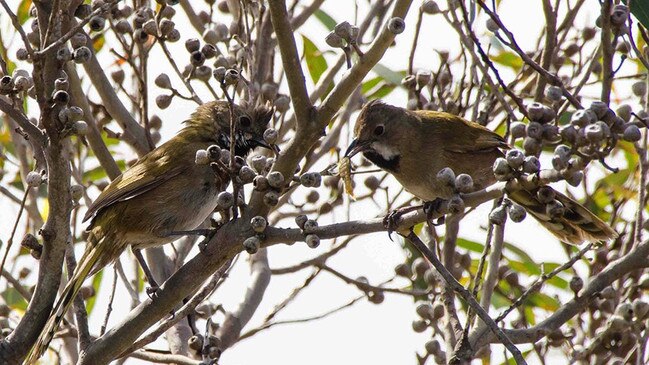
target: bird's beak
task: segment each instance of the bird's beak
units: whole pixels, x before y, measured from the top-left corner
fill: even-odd
[[[351,158],[352,157],[358,153],[363,151],[367,149],[367,146],[370,144],[367,142],[359,142],[359,140],[358,139],[354,139],[349,146],[344,156],[345,157]]]
[[[253,143],[256,147],[261,147],[274,151],[275,153],[279,153],[280,151],[279,147],[276,145],[270,145],[263,140],[263,138],[253,138],[249,140],[249,141]]]

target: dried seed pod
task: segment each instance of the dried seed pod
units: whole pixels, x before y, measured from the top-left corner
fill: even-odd
[[[91,51],[88,47],[83,46],[78,48],[77,47],[74,51],[73,56],[74,61],[79,64],[84,63],[90,60],[92,56],[92,52]]]
[[[526,124],[522,122],[512,122],[510,126],[510,132],[511,136],[515,139],[522,138],[526,136]]]
[[[318,247],[320,243],[320,237],[314,234],[307,234],[305,238],[305,242],[307,243],[308,247],[312,248],[316,248]]]
[[[321,184],[322,178],[319,172],[309,172],[300,176],[300,182],[303,186],[308,187],[319,187]]]
[[[279,189],[283,188],[285,181],[284,176],[278,171],[273,171],[268,174],[267,177],[269,185],[274,188]]]
[[[423,332],[428,328],[428,324],[423,320],[416,320],[412,322],[412,327],[415,332],[419,333]]]
[[[576,125],[574,126],[584,127],[588,125],[597,121],[597,114],[593,110],[587,109],[579,110],[572,114],[571,119],[571,124]]]
[[[646,81],[638,81],[634,83],[633,83],[631,88],[634,95],[641,97],[645,96],[647,91],[647,86]]]
[[[437,181],[445,186],[451,187],[455,187],[456,178],[455,174],[451,168],[447,167],[445,167],[437,173],[436,177]]]
[[[510,218],[513,222],[518,223],[522,221],[526,218],[527,213],[525,209],[520,205],[513,203],[509,205],[507,211]]]
[[[560,87],[554,86],[549,86],[545,91],[545,95],[547,99],[553,102],[557,102],[561,100],[562,98],[562,91]]]
[[[226,85],[235,85],[239,82],[240,78],[240,75],[238,71],[234,69],[228,69],[225,74],[223,80]]]
[[[457,190],[461,193],[468,193],[473,191],[474,189],[474,185],[473,180],[471,176],[467,174],[460,174],[456,177],[455,182],[455,184],[454,184]]]
[[[543,186],[538,189],[538,190],[536,194],[538,199],[540,203],[547,204],[553,202],[556,196],[556,194],[555,190],[548,186]]]
[[[420,89],[424,87],[430,83],[432,79],[432,75],[429,71],[425,71],[422,70],[418,71],[415,78],[416,80],[417,85]]]
[[[268,190],[269,186],[267,178],[264,176],[258,175],[254,178],[253,182],[254,190],[263,192]]]
[[[227,209],[233,206],[234,204],[234,196],[232,193],[225,191],[221,192],[217,195],[217,204],[218,208],[223,209]]]
[[[465,205],[464,200],[458,195],[453,195],[447,202],[447,208],[449,213],[452,214],[456,214],[460,213],[464,211]]]
[[[271,207],[272,207],[276,206],[279,202],[279,193],[275,191],[268,191],[264,196],[263,200],[265,204]]]
[[[311,219],[307,219],[301,228],[306,232],[311,232],[318,227],[318,225],[317,221]]]
[[[243,242],[244,249],[250,254],[255,254],[259,249],[261,244],[261,240],[257,237],[253,236],[248,238]]]
[[[205,165],[209,164],[210,161],[209,156],[207,150],[206,150],[201,149],[196,151],[195,158],[195,163],[199,165]]]
[[[590,106],[589,109],[593,112],[594,112],[598,119],[601,119],[608,112],[609,108],[607,104],[601,101],[593,101]]]
[[[394,35],[400,34],[405,30],[405,26],[406,26],[405,22],[402,18],[396,17],[394,17],[389,20],[388,25],[388,30],[394,34],[396,34]]]
[[[161,88],[166,89],[170,89],[172,88],[171,83],[169,76],[165,73],[161,73],[156,77],[154,81],[155,85]]]
[[[180,33],[178,29],[172,29],[166,36],[166,40],[173,43],[179,41],[181,37]]]
[[[531,138],[540,139],[542,138],[543,130],[543,125],[537,122],[533,121],[528,124],[526,128],[526,132],[527,136]]]
[[[500,27],[496,21],[491,18],[488,18],[486,22],[486,27],[490,32],[497,33],[500,28]]]
[[[371,175],[371,176],[366,177],[364,181],[364,185],[370,190],[373,191],[377,190],[380,186],[380,182],[378,178],[375,176]]]
[[[396,266],[394,270],[396,275],[406,278],[410,278],[412,276],[412,272],[410,266],[404,263],[401,263]]]
[[[421,11],[427,14],[438,14],[440,11],[439,7],[435,1],[431,0],[426,0],[421,6]]]
[[[263,138],[265,142],[271,145],[275,145],[277,142],[279,134],[278,133],[274,128],[269,128],[265,130],[263,134]]]
[[[523,166],[523,172],[528,173],[536,173],[540,172],[541,164],[539,160],[536,156],[527,156],[524,161]]]
[[[162,94],[156,97],[155,101],[157,106],[161,109],[166,109],[170,104],[173,98],[173,94],[168,95]]]
[[[632,142],[636,142],[640,140],[642,136],[640,129],[635,125],[631,124],[630,124],[625,127],[622,138],[626,141]]]
[[[584,173],[581,171],[572,171],[569,175],[565,176],[564,177],[567,183],[572,186],[578,186],[582,182],[584,177]]]
[[[295,221],[297,225],[300,229],[304,229],[305,224],[308,220],[308,217],[305,215],[298,215],[295,219]]]
[[[259,233],[263,233],[267,226],[267,221],[264,217],[260,216],[256,216],[252,218],[250,222],[251,226],[255,232]]]
[[[275,99],[274,104],[276,110],[281,113],[285,113],[290,107],[290,99],[291,98],[286,95],[280,95]]]
[[[158,34],[158,29],[157,24],[155,19],[149,19],[143,24],[142,29],[146,34],[156,37]]]
[[[493,172],[497,180],[502,181],[507,180],[511,175],[512,170],[505,158],[498,158],[494,161],[493,168]]]
[[[248,166],[242,166],[242,167],[239,172],[239,177],[243,184],[247,184],[252,183],[255,178],[257,175],[255,171],[251,168]]]
[[[585,135],[586,139],[592,143],[597,143],[601,142],[604,137],[604,132],[601,127],[601,125],[596,124],[592,124],[585,127],[584,130]]]
[[[570,281],[569,284],[570,289],[572,290],[575,295],[578,295],[579,291],[583,288],[584,284],[583,280],[579,277],[577,276],[573,276]]]
[[[325,41],[330,47],[335,48],[341,48],[345,47],[345,44],[342,38],[337,34],[333,32],[331,32],[326,36]]]
[[[505,158],[507,162],[512,169],[519,169],[523,164],[525,160],[525,156],[523,152],[517,149],[511,149],[507,151]]]
[[[39,173],[35,171],[30,171],[27,175],[25,179],[26,184],[30,187],[34,188],[39,186],[43,181],[42,175]]]
[[[190,38],[185,41],[185,47],[188,52],[191,53],[198,51],[199,51],[200,47],[200,41],[196,38]]]

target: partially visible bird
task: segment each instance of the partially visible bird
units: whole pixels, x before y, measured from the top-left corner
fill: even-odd
[[[496,182],[492,167],[496,159],[504,156],[501,150],[510,148],[502,137],[477,123],[467,121],[450,113],[433,111],[411,111],[375,100],[365,105],[361,111],[354,129],[355,138],[344,156],[350,157],[360,152],[374,164],[393,175],[406,190],[424,201],[433,201],[439,198],[448,199],[454,193],[453,188],[437,181],[437,173],[447,166],[457,174],[465,173],[472,177],[475,189],[481,189]],[[589,241],[609,240],[618,236],[614,230],[581,204],[560,193],[553,190],[554,196],[565,207],[563,215],[553,218],[546,213],[546,205],[537,198],[536,191],[517,190],[508,192],[508,197],[522,206],[548,230],[562,241],[573,244]]]
[[[200,165],[195,162],[196,151],[214,145],[230,150],[230,143],[235,142],[235,155],[244,157],[256,146],[271,148],[264,142],[263,135],[272,115],[271,110],[265,107],[249,108],[234,105],[235,141],[230,141],[230,114],[229,103],[222,101],[214,101],[199,106],[179,133],[168,141],[145,155],[110,183],[89,207],[83,221],[91,219],[86,249],[69,281],[64,289],[26,362],[31,365],[44,353],[55,332],[86,278],[116,260],[129,246],[136,250],[166,244],[177,238],[175,232],[193,230],[212,214],[217,205],[217,195],[229,185],[229,176],[218,174],[208,165]]]

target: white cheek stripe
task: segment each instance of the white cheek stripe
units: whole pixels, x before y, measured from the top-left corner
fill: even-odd
[[[382,144],[378,142],[374,142],[371,144],[371,148],[377,152],[379,154],[386,160],[390,160],[394,157],[398,155],[397,151],[395,150],[391,147],[384,144]]]

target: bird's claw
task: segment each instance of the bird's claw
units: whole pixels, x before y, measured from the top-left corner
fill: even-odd
[[[396,209],[394,210],[393,210],[384,217],[383,222],[384,227],[386,227],[389,239],[393,241],[391,234],[398,228],[399,224],[399,220],[401,219],[401,215],[403,214],[400,210]]]
[[[445,201],[441,198],[437,198],[431,201],[424,202],[423,206],[423,210],[427,218],[427,222],[434,226],[438,226],[444,224],[445,220],[445,216],[443,215],[441,216],[435,221],[432,220],[432,215],[436,213],[440,214],[441,212],[442,205]]]
[[[161,290],[159,286],[155,285],[153,286],[147,286],[145,289],[145,291],[148,297],[152,300],[154,300],[157,296],[158,292]]]

